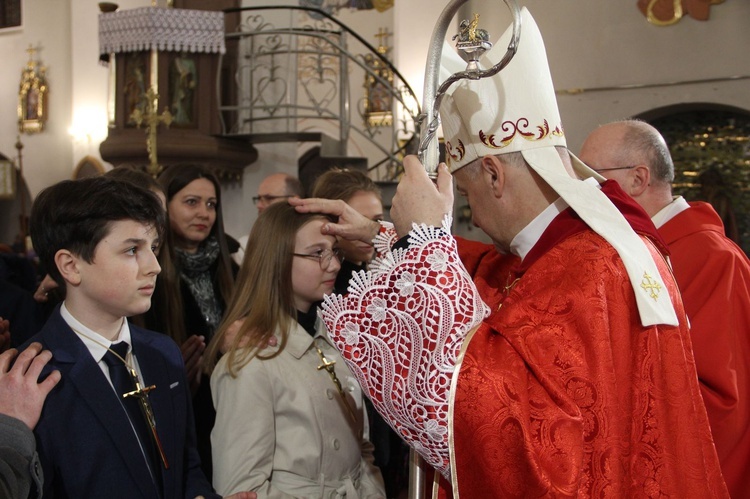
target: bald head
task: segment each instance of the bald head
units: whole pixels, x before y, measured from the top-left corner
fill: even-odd
[[[652,126],[644,122],[635,120],[626,120],[606,124],[594,130],[587,138],[582,147],[579,155],[581,160],[606,178],[614,180],[645,209],[649,216],[654,215],[672,201],[671,183],[674,179],[674,166],[666,143],[660,133]]]
[[[283,173],[276,173],[270,175],[263,179],[258,188],[258,194],[254,199],[259,213],[262,213],[267,207],[276,202],[283,201],[294,196],[303,197],[304,193],[301,183],[296,177]]]

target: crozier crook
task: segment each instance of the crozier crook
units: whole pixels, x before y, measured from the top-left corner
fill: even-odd
[[[504,57],[497,64],[486,70],[479,68],[478,61],[481,55],[492,46],[484,37],[463,36],[463,32],[459,34],[457,46],[460,55],[467,63],[467,69],[453,74],[438,87],[443,43],[449,26],[459,7],[469,0],[452,0],[445,8],[438,19],[432,35],[426,63],[423,99],[423,112],[420,118],[420,140],[418,154],[420,160],[430,177],[436,177],[439,158],[437,143],[434,139],[440,122],[438,112],[443,95],[452,84],[463,79],[479,79],[495,75],[507,65],[516,53],[521,30],[520,10],[515,0],[503,0],[513,15],[513,34]]]

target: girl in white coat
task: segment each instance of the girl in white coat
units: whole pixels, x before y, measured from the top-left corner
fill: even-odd
[[[317,214],[301,214],[285,203],[277,203],[265,210],[253,226],[232,299],[223,322],[208,348],[207,357],[210,370],[222,350],[226,352],[213,367],[211,385],[217,417],[211,437],[214,463],[213,483],[218,493],[225,495],[234,491],[253,490],[262,498],[385,498],[381,475],[372,462],[372,445],[368,442],[360,387],[331,343],[316,313],[316,303],[333,290],[340,263],[335,237],[321,234],[321,227],[330,220]]]

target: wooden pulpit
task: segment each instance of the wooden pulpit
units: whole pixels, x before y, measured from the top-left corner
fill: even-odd
[[[99,14],[99,48],[103,60],[107,60],[110,68],[110,82],[108,107],[109,123],[108,137],[100,146],[101,157],[115,166],[128,165],[140,167],[156,176],[163,168],[181,164],[201,164],[210,168],[222,179],[240,179],[243,168],[257,159],[257,151],[249,144],[221,137],[222,127],[219,105],[222,67],[222,58],[225,53],[225,13],[216,11],[159,7],[152,6]],[[230,56],[224,64],[233,63]]]

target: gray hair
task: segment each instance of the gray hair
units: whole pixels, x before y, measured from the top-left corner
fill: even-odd
[[[671,184],[674,179],[674,165],[667,145],[664,139],[657,129],[645,122],[638,120],[627,120],[620,122],[627,127],[623,136],[623,160],[630,165],[642,161],[647,165],[656,181]]]

